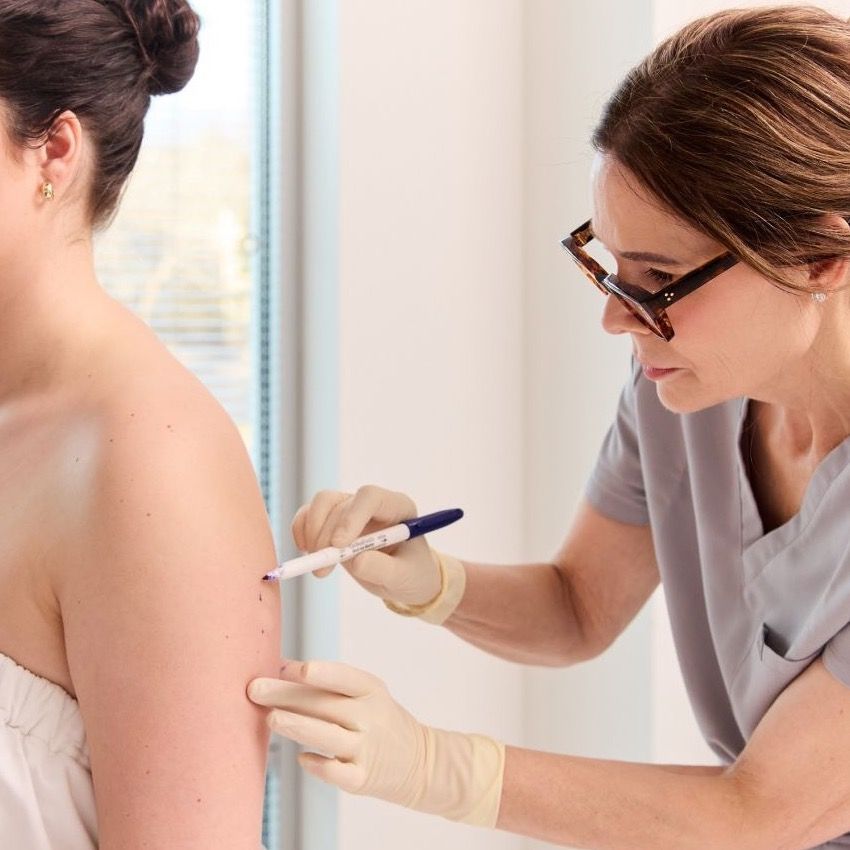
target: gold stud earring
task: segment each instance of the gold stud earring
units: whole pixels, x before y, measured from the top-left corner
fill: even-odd
[[[42,195],[44,199],[49,201],[54,199],[55,195],[54,185],[49,181],[45,181],[42,187]]]

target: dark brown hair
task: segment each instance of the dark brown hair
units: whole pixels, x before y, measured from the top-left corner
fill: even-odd
[[[13,142],[22,146],[42,144],[58,116],[68,109],[77,115],[92,143],[95,154],[89,197],[90,220],[94,227],[109,221],[138,157],[151,96],[180,91],[191,79],[197,62],[200,20],[186,0],[0,0],[0,96],[7,116],[6,129]]]
[[[779,283],[795,288],[784,269],[850,254],[848,233],[823,223],[825,213],[850,218],[850,24],[823,10],[805,5],[724,11],[695,21],[659,45],[640,65],[633,69],[609,101],[593,136],[594,148],[613,155],[674,213],[714,239],[750,266]]]

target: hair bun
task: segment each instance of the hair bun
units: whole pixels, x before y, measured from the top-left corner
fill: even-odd
[[[185,87],[194,74],[199,55],[198,35],[200,28],[200,19],[187,0],[126,0],[126,13],[136,32],[143,57],[148,65],[150,94],[155,96],[178,92]]]

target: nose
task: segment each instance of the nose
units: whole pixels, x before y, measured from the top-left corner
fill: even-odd
[[[607,295],[602,317],[602,327],[608,334],[617,335],[627,333],[645,335],[652,335],[652,331],[634,316],[618,298],[613,295]]]

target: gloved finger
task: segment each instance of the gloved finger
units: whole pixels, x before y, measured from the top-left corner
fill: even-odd
[[[303,753],[298,755],[298,762],[307,772],[324,782],[338,787],[350,793],[359,793],[365,784],[366,778],[365,771],[362,766],[355,762],[342,762],[333,758],[327,758],[315,753]]]
[[[320,532],[329,514],[336,506],[350,498],[349,494],[326,490],[316,494],[311,503],[304,520],[303,535],[306,551],[313,552],[323,547],[317,544]]]
[[[388,490],[372,485],[367,485],[358,489],[351,500],[344,506],[339,517],[337,527],[331,539],[331,545],[342,547],[349,544],[371,526],[381,528],[412,518],[416,516],[416,507],[412,500],[404,494]]]
[[[313,571],[312,575],[313,575],[319,578],[324,578],[331,574],[335,569],[337,565]]]
[[[303,553],[307,551],[306,539],[305,534],[306,533],[305,526],[307,516],[311,507],[310,503],[301,506],[296,513],[292,521],[290,528],[293,541],[298,550]]]
[[[258,678],[251,682],[248,689],[249,698],[258,705],[286,710],[294,713],[311,716],[352,730],[356,728],[350,721],[350,711],[345,710],[351,702],[350,698],[306,685],[269,678]]]
[[[346,562],[343,567],[358,581],[377,591],[386,590],[388,578],[398,571],[398,562],[391,556],[382,551],[374,550],[365,552]]]
[[[333,536],[338,526],[340,515],[352,497],[346,495],[346,498],[335,503],[332,509],[328,512],[324,522],[317,534],[315,542],[315,549],[317,550],[334,545],[332,542]]]
[[[383,687],[383,682],[372,674],[343,663],[320,660],[307,662],[288,661],[281,666],[280,678],[287,681],[311,685],[326,691],[352,697],[365,696]]]
[[[267,722],[272,731],[297,743],[302,746],[317,750],[340,759],[352,759],[357,753],[361,736],[356,733],[329,722],[277,709],[269,713]]]

